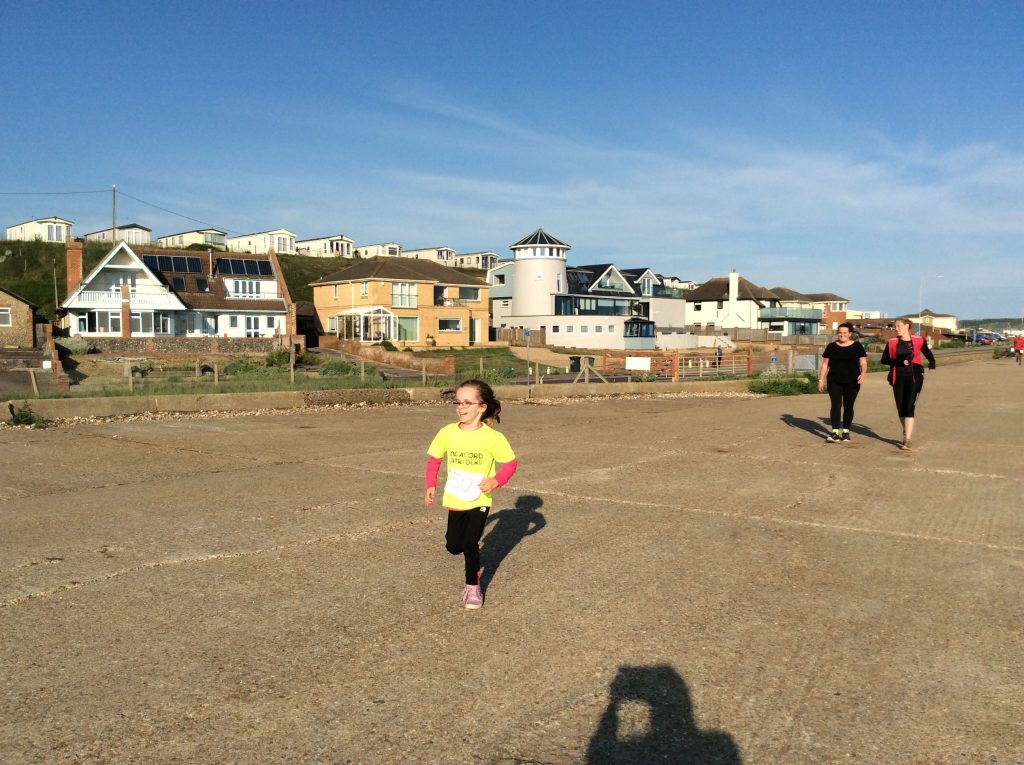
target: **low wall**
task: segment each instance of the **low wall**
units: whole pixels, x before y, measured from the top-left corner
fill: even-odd
[[[411,353],[390,351],[380,345],[365,345],[357,341],[349,340],[341,340],[339,349],[351,355],[358,356],[368,361],[411,370],[421,371],[425,365],[427,374],[442,376],[455,376],[455,356],[448,356],[437,358],[415,358]]]
[[[103,353],[115,353],[123,355],[147,355],[159,353],[184,354],[206,354],[211,353],[234,354],[265,354],[281,345],[279,338],[172,337],[133,337],[129,338],[89,338],[89,343]]]

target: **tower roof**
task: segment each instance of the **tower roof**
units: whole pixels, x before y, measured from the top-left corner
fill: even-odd
[[[552,236],[539,227],[537,230],[514,244],[510,245],[511,248],[542,245],[549,246],[562,247],[566,249],[572,249],[569,245]]]

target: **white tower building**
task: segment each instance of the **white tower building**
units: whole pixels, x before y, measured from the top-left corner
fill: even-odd
[[[515,260],[512,288],[512,312],[515,317],[549,316],[554,313],[554,295],[567,294],[568,288],[566,276],[566,253],[572,247],[540,229],[510,246]]]

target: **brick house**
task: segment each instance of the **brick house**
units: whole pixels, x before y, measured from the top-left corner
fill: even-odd
[[[34,326],[35,306],[20,296],[0,286],[0,347],[34,348],[35,342],[35,330]]]

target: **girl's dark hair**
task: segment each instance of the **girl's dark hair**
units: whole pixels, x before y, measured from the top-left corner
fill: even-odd
[[[481,402],[485,404],[486,408],[481,420],[490,424],[496,424],[500,422],[501,403],[496,397],[493,390],[489,384],[479,379],[469,379],[459,384],[458,388],[467,387],[474,387],[477,391]]]
[[[840,328],[847,328],[852,335],[855,331],[852,322],[843,322],[838,325],[837,330]]]

